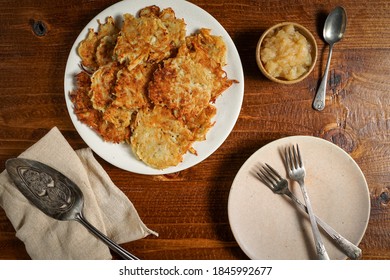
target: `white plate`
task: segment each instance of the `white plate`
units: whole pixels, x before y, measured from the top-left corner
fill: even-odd
[[[186,1],[173,1],[161,0],[157,1],[145,0],[129,0],[125,1],[121,1],[107,8],[90,21],[77,38],[70,52],[67,63],[65,72],[64,83],[65,97],[68,111],[72,121],[76,129],[82,138],[92,150],[105,160],[117,167],[129,171],[142,174],[166,174],[180,171],[195,165],[201,162],[213,153],[223,143],[230,133],[234,126],[240,113],[244,91],[244,79],[242,66],[240,58],[236,48],[230,36],[218,21],[205,11],[199,7]],[[235,79],[240,83],[234,84],[219,97],[216,102],[217,114],[214,119],[216,122],[213,128],[208,132],[206,141],[196,142],[193,146],[198,152],[198,156],[188,153],[184,157],[183,162],[176,166],[162,170],[158,170],[150,167],[137,159],[132,153],[130,146],[126,144],[116,144],[104,142],[100,136],[84,124],[79,121],[73,111],[73,105],[69,97],[69,92],[74,89],[74,75],[81,71],[78,65],[81,62],[76,50],[79,44],[86,36],[89,28],[93,28],[97,31],[99,19],[102,23],[109,16],[116,18],[121,18],[124,13],[130,13],[136,15],[139,10],[149,5],[158,5],[161,9],[171,7],[175,11],[176,17],[184,19],[187,25],[187,34],[193,33],[202,27],[208,28],[212,30],[212,34],[223,37],[228,49],[227,58],[227,65],[224,69],[230,79]]]
[[[370,212],[370,203],[368,187],[364,176],[357,164],[346,152],[332,143],[319,138],[308,136],[293,136],[274,141],[261,148],[250,157],[240,169],[233,182],[229,196],[228,207],[229,221],[234,235],[239,245],[250,259],[280,259],[285,260],[292,259],[303,260],[316,258],[312,234],[308,217],[297,208],[287,197],[274,193],[266,186],[256,178],[255,173],[260,164],[268,163],[282,175],[286,176],[286,171],[281,154],[288,145],[298,143],[307,172],[305,181],[308,192],[315,214],[354,244],[359,244],[365,232],[368,223]],[[345,259],[343,252],[338,249],[327,235],[323,233],[323,241],[331,259]],[[295,194],[303,201],[298,183],[294,182],[290,186]]]

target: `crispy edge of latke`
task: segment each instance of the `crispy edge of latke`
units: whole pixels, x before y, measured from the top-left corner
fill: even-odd
[[[211,121],[215,116],[217,112],[217,110],[215,106],[211,104],[208,105],[208,106],[204,108],[202,112],[197,116],[196,116],[192,119],[188,119],[185,124],[188,128],[194,135],[195,140],[198,141],[202,141],[206,140],[206,136],[209,130],[215,125],[215,121]]]
[[[103,49],[104,42],[101,40],[105,38],[109,42],[116,42],[116,38],[118,34],[119,30],[116,26],[115,21],[113,17],[109,16],[103,24],[98,19],[98,28],[96,32],[93,28],[89,28],[86,38],[80,42],[77,48],[77,52],[81,60],[81,64],[86,68],[94,72],[99,66],[102,66],[105,61],[110,59],[98,58],[97,53],[99,46]],[[112,56],[113,50],[113,46],[111,51],[110,48],[106,48],[105,52],[110,54],[107,56]],[[108,39],[109,36],[112,39]]]
[[[73,105],[73,110],[79,121],[83,123],[89,127],[102,137],[103,140],[109,142],[120,143],[125,141],[129,141],[130,133],[130,127],[125,127],[115,128],[115,125],[103,119],[103,113],[93,108],[93,106],[89,96],[90,84],[90,78],[88,74],[82,71],[75,76],[76,82],[76,89],[69,93],[70,99]]]
[[[112,123],[104,120],[99,123],[98,131],[97,131],[106,142],[119,143],[128,142],[131,134],[131,131],[129,126],[125,127],[123,126],[117,127]]]
[[[161,8],[159,6],[155,5],[151,5],[146,7],[145,7],[139,10],[137,14],[139,18],[140,17],[159,17],[161,10]]]
[[[186,24],[183,18],[177,18],[174,10],[170,7],[165,8],[162,10],[157,5],[153,5],[144,8],[139,11],[138,14],[139,17],[154,17],[160,19],[164,25],[167,29],[170,35],[175,35],[172,37],[178,37],[174,39],[176,40],[171,40],[170,45],[171,43],[172,52],[183,44],[185,44],[186,30]]]
[[[96,61],[96,55],[94,51],[90,51],[96,49],[98,45],[98,41],[97,34],[94,30],[93,28],[89,28],[88,33],[85,39],[81,41],[79,45],[78,44],[77,52],[79,56],[81,59],[81,64],[88,69],[92,70],[92,71],[96,69],[98,65]]]
[[[76,83],[76,88],[68,94],[73,105],[73,110],[79,121],[85,124],[91,128],[96,131],[99,126],[99,112],[93,108],[92,103],[89,96],[90,84],[91,84],[89,75],[83,71],[75,75]]]
[[[227,48],[226,44],[223,40],[222,36],[212,35],[211,33],[211,29],[201,28],[198,32],[186,37],[186,43],[189,49],[193,50],[200,49],[209,54],[209,58],[213,59],[217,62],[220,63],[221,67],[226,66]]]

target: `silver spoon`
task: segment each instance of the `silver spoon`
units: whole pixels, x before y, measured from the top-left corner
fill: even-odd
[[[345,12],[344,8],[339,6],[332,10],[328,16],[325,22],[323,33],[324,40],[329,44],[329,53],[327,62],[325,72],[319,87],[316,94],[313,104],[314,109],[320,111],[325,108],[326,84],[327,84],[328,74],[332,53],[333,48],[334,44],[341,40],[345,32],[347,20],[346,12]]]
[[[82,192],[77,185],[64,175],[58,171],[40,162],[32,160],[19,158],[6,160],[6,168],[8,173],[21,193],[35,206],[47,215],[55,219],[65,221],[73,220],[77,221],[87,228],[92,233],[101,240],[116,253],[125,259],[138,260],[138,258],[127,251],[111,240],[97,229],[84,218],[82,212],[84,201]]]

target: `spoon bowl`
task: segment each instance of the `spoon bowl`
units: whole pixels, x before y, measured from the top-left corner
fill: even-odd
[[[317,91],[313,104],[314,109],[320,111],[324,109],[325,107],[326,85],[327,81],[330,63],[331,58],[334,44],[338,42],[343,38],[345,31],[347,22],[347,18],[346,13],[343,7],[339,6],[332,10],[328,16],[325,22],[323,32],[323,37],[325,41],[329,44],[329,52],[325,72],[320,85]]]
[[[323,36],[324,40],[329,44],[334,44],[341,40],[342,39],[345,32],[346,26],[346,15],[345,10],[341,7],[336,7],[329,15],[326,20],[324,25]]]
[[[122,258],[135,260],[139,259],[108,238],[85,219],[82,212],[84,204],[83,193],[77,185],[63,174],[47,165],[37,161],[20,158],[6,160],[6,168],[8,173],[21,193],[35,206],[47,215],[55,219],[63,221],[68,221],[73,220],[79,222],[114,251],[119,254]]]

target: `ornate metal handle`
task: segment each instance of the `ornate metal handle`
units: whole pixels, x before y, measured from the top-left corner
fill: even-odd
[[[139,258],[128,252],[120,246],[111,240],[97,229],[91,224],[87,221],[81,213],[76,214],[76,221],[80,222],[83,225],[92,233],[101,240],[115,252],[121,256],[122,258],[130,260],[139,260]]]
[[[329,260],[329,257],[327,253],[324,245],[318,228],[316,219],[314,215],[314,213],[311,207],[311,205],[303,180],[299,180],[298,182],[301,188],[304,199],[307,207],[307,211],[309,215],[311,225],[315,243],[316,247],[317,255],[320,260]]]
[[[352,243],[341,235],[330,226],[323,221],[319,217],[315,216],[318,225],[325,230],[325,231],[339,246],[346,255],[351,259],[358,259],[360,258],[362,253],[361,249],[354,244]],[[286,193],[302,210],[304,210],[307,214],[307,207],[290,192]]]
[[[325,107],[326,88],[328,77],[329,68],[332,54],[333,46],[333,44],[330,46],[328,58],[324,75],[323,76],[322,80],[316,94],[315,98],[313,102],[313,108],[319,111],[322,111]]]

